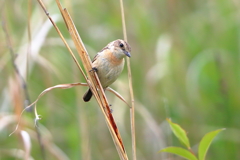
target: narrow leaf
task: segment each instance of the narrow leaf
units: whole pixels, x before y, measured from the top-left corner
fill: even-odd
[[[202,139],[199,145],[198,154],[199,152],[199,160],[204,160],[209,147],[213,140],[219,132],[225,130],[225,128],[221,129],[214,131],[211,132],[206,134]]]
[[[185,149],[178,147],[168,147],[166,148],[165,148],[159,151],[160,152],[166,152],[174,154],[180,156],[189,160],[197,160],[197,158],[189,151]]]
[[[174,123],[169,119],[166,120],[169,122],[169,123],[172,130],[174,134],[179,140],[181,142],[189,149],[190,149],[190,145],[189,140],[187,136],[186,131],[179,126],[178,124]]]

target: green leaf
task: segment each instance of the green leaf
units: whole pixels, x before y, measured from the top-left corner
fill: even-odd
[[[198,154],[199,160],[204,160],[209,147],[212,141],[216,136],[219,132],[224,130],[226,129],[218,129],[220,130],[213,131],[206,134],[202,139],[199,145]]]
[[[178,155],[179,156],[180,156],[189,160],[197,160],[197,158],[189,151],[185,149],[178,147],[169,147],[165,148],[159,151],[160,152],[166,152]]]
[[[178,124],[174,123],[169,119],[166,120],[169,122],[169,123],[172,130],[175,135],[179,140],[181,142],[189,149],[190,149],[190,145],[189,140],[186,133],[184,129],[181,128]]]

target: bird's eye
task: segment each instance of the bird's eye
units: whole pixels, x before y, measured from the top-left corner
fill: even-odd
[[[119,46],[121,47],[121,48],[125,46],[121,43],[120,44]]]

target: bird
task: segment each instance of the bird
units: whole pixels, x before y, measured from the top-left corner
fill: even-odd
[[[110,85],[114,82],[115,82],[121,73],[124,67],[124,59],[126,56],[130,58],[131,56],[130,51],[131,53],[131,48],[129,44],[125,41],[120,39],[118,39],[111,42],[99,52],[97,54],[93,59],[92,64],[92,70],[90,71],[96,71],[97,74],[101,84],[104,90]],[[83,99],[86,102],[90,101],[90,100],[92,96],[92,92],[90,88],[89,88],[87,92],[84,94]]]

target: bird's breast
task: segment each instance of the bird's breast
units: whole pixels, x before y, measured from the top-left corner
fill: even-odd
[[[98,57],[102,59],[97,59],[100,61],[95,61],[92,66],[97,68],[97,73],[100,81],[103,87],[104,88],[105,88],[112,84],[118,77],[122,71],[124,66],[124,60],[123,58],[120,62],[113,59],[102,57]]]

